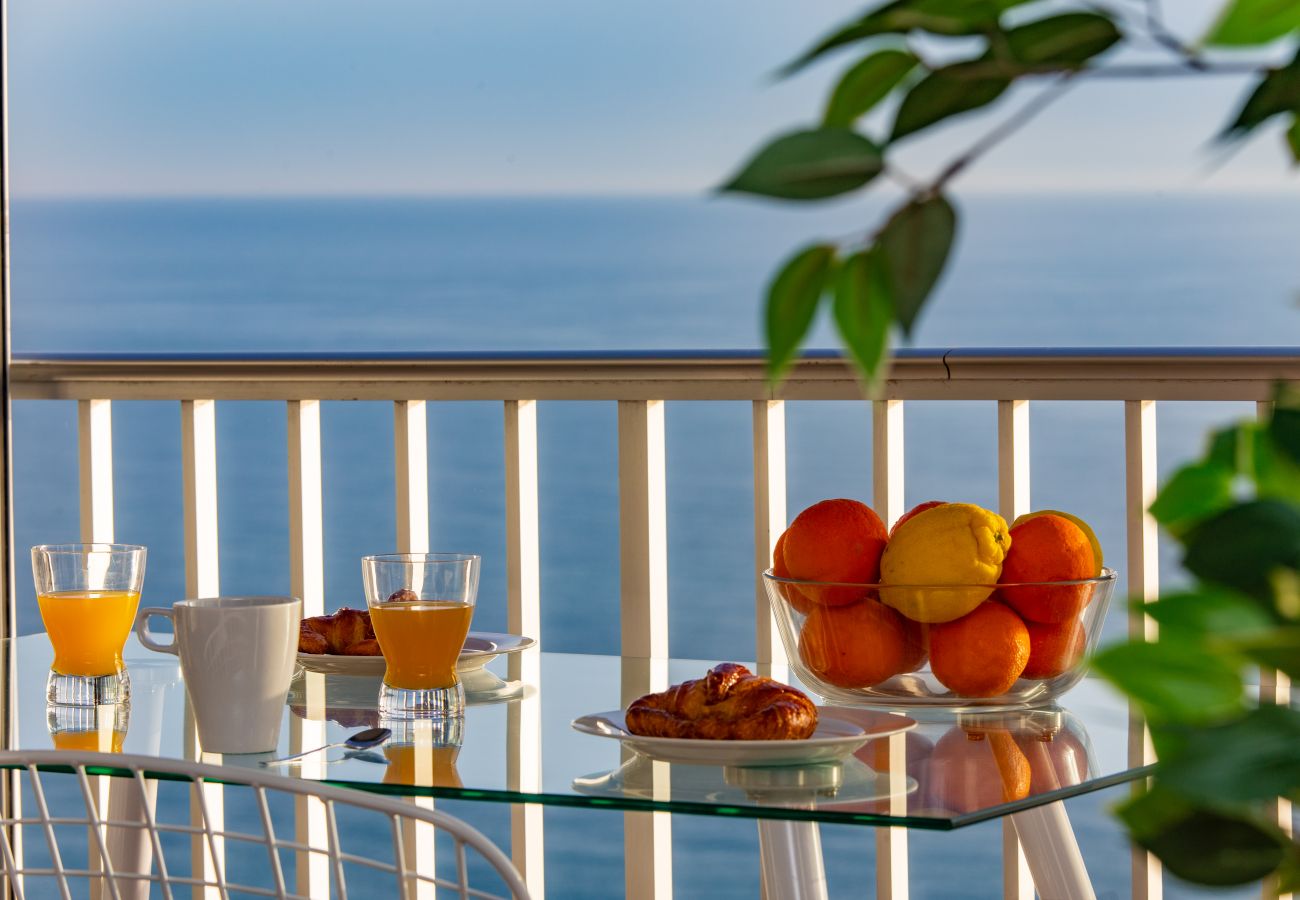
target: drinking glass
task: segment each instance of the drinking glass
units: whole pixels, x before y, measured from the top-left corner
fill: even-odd
[[[435,718],[462,716],[466,697],[456,672],[456,662],[468,634],[478,587],[480,556],[471,554],[441,553],[409,553],[367,556],[362,558],[363,582],[374,631],[387,665],[379,700],[380,715],[393,718]]]
[[[122,658],[123,646],[134,621],[145,570],[146,548],[136,545],[97,543],[39,545],[32,548],[33,575],[42,620],[54,650],[54,660],[47,683],[47,702],[67,706],[94,706],[129,702],[130,684]]]

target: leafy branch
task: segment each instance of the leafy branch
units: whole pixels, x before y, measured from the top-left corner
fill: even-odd
[[[1180,39],[1164,23],[1157,0],[1143,0],[1138,24],[1092,4],[1008,25],[1008,11],[1032,12],[1040,0],[893,0],[841,25],[780,71],[791,76],[836,51],[855,48],[864,53],[843,72],[829,96],[819,125],[781,135],[759,150],[720,190],[804,202],[839,197],[871,188],[883,175],[904,186],[909,196],[886,215],[883,224],[849,240],[817,243],[817,278],[797,277],[809,263],[807,247],[790,256],[768,285],[766,320],[770,379],[778,383],[794,359],[824,302],[829,302],[839,335],[864,380],[873,385],[883,374],[894,329],[908,337],[945,267],[956,237],[958,217],[945,192],[960,175],[1076,85],[1095,79],[1233,76],[1254,76],[1256,87],[1218,139],[1235,141],[1277,116],[1291,120],[1285,139],[1293,157],[1300,165],[1300,52],[1285,67],[1258,61],[1212,59]],[[1014,85],[1045,77],[1053,81],[924,181],[909,177],[890,159],[897,143],[953,118],[990,106]],[[1236,0],[1226,7],[1205,43],[1233,47],[1262,45],[1300,32],[1300,3],[1272,0]],[[1166,63],[1107,62],[1115,50],[1135,42],[1143,35],[1170,58]],[[917,34],[936,46],[958,40],[962,49],[978,43],[978,51],[954,62],[936,63],[916,50]],[[873,137],[859,130],[859,122],[880,110],[890,97],[897,100],[888,134]],[[861,256],[856,276],[841,278],[841,268]],[[863,280],[863,264],[878,276]],[[913,225],[926,222],[924,235]]]
[[[854,48],[860,55],[837,79],[818,125],[781,135],[759,150],[721,190],[809,203],[863,191],[888,178],[908,194],[876,226],[842,240],[813,242],[788,257],[770,282],[765,303],[770,380],[777,384],[792,363],[818,314],[826,306],[854,365],[871,388],[884,379],[893,332],[910,336],[951,255],[960,221],[947,191],[970,168],[1068,92],[1094,79],[1250,76],[1253,86],[1216,140],[1237,142],[1267,123],[1281,120],[1290,157],[1300,166],[1300,0],[1229,0],[1200,46],[1187,43],[1165,25],[1159,0],[1134,0],[1137,7],[1123,12],[1079,1],[1072,10],[1040,0],[891,0],[836,28],[781,71],[789,76],[835,52]],[[1093,660],[1097,670],[1129,695],[1145,714],[1160,761],[1152,784],[1118,811],[1131,836],[1181,878],[1209,885],[1239,884],[1273,875],[1280,891],[1300,891],[1300,848],[1272,816],[1275,800],[1300,798],[1300,710],[1254,703],[1244,679],[1251,667],[1266,666],[1300,680],[1300,395],[1281,390],[1268,422],[1248,422],[1212,435],[1206,457],[1176,472],[1151,506],[1151,514],[1185,547],[1184,566],[1197,580],[1191,590],[1138,607],[1160,625],[1158,639],[1113,645]],[[1013,86],[1046,77],[1051,81],[924,180],[905,173],[893,159],[896,145],[943,122],[989,108]],[[1290,51],[1290,62],[1214,57],[1214,48]],[[1168,57],[1156,63],[1112,62],[1116,50],[1146,45]],[[957,52],[978,48],[953,62],[935,62],[916,48],[956,43]],[[950,46],[934,59],[952,59]],[[867,117],[878,134],[864,133]],[[1027,19],[1046,5],[1052,12]]]

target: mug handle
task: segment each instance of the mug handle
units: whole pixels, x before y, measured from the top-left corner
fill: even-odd
[[[161,644],[156,641],[153,634],[148,630],[147,621],[152,616],[164,617],[172,621],[174,630],[175,621],[173,609],[165,608],[146,607],[139,609],[134,624],[134,630],[141,644],[147,648],[154,651],[178,655],[175,640],[168,644]]]

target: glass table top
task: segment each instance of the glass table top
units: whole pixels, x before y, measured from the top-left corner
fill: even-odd
[[[1012,713],[962,714],[928,712],[916,724],[873,711],[823,708],[822,721],[841,733],[847,720],[879,735],[834,761],[782,766],[737,765],[731,742],[710,742],[703,765],[661,761],[637,753],[619,739],[574,729],[573,721],[601,713],[616,715],[635,696],[705,674],[714,662],[545,653],[536,648],[494,659],[480,670],[463,674],[469,707],[459,727],[399,726],[380,720],[376,707],[380,677],[297,672],[285,710],[279,750],[274,754],[228,755],[205,753],[196,744],[177,658],[148,651],[131,638],[124,653],[133,686],[129,712],[105,708],[98,735],[54,737],[45,701],[45,680],[53,654],[44,633],[10,641],[16,675],[7,699],[17,706],[11,748],[37,750],[71,746],[216,763],[230,768],[230,782],[239,782],[239,768],[258,767],[264,759],[339,741],[359,730],[381,724],[395,729],[385,746],[349,757],[336,749],[275,770],[283,774],[392,794],[629,810],[654,810],[748,818],[772,818],[948,830],[1141,777],[1146,770],[1127,767],[1127,709],[1124,701],[1098,680],[1086,679],[1058,705]]]

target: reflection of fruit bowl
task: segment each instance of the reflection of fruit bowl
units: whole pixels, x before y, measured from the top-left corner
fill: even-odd
[[[894,707],[1001,708],[1048,703],[1075,685],[1084,673],[1084,661],[1096,645],[1117,577],[1115,571],[1103,568],[1099,577],[1063,582],[971,585],[837,584],[776,577],[769,569],[763,577],[787,655],[798,677],[814,691],[833,703]],[[945,622],[941,611],[958,607],[971,611]]]

